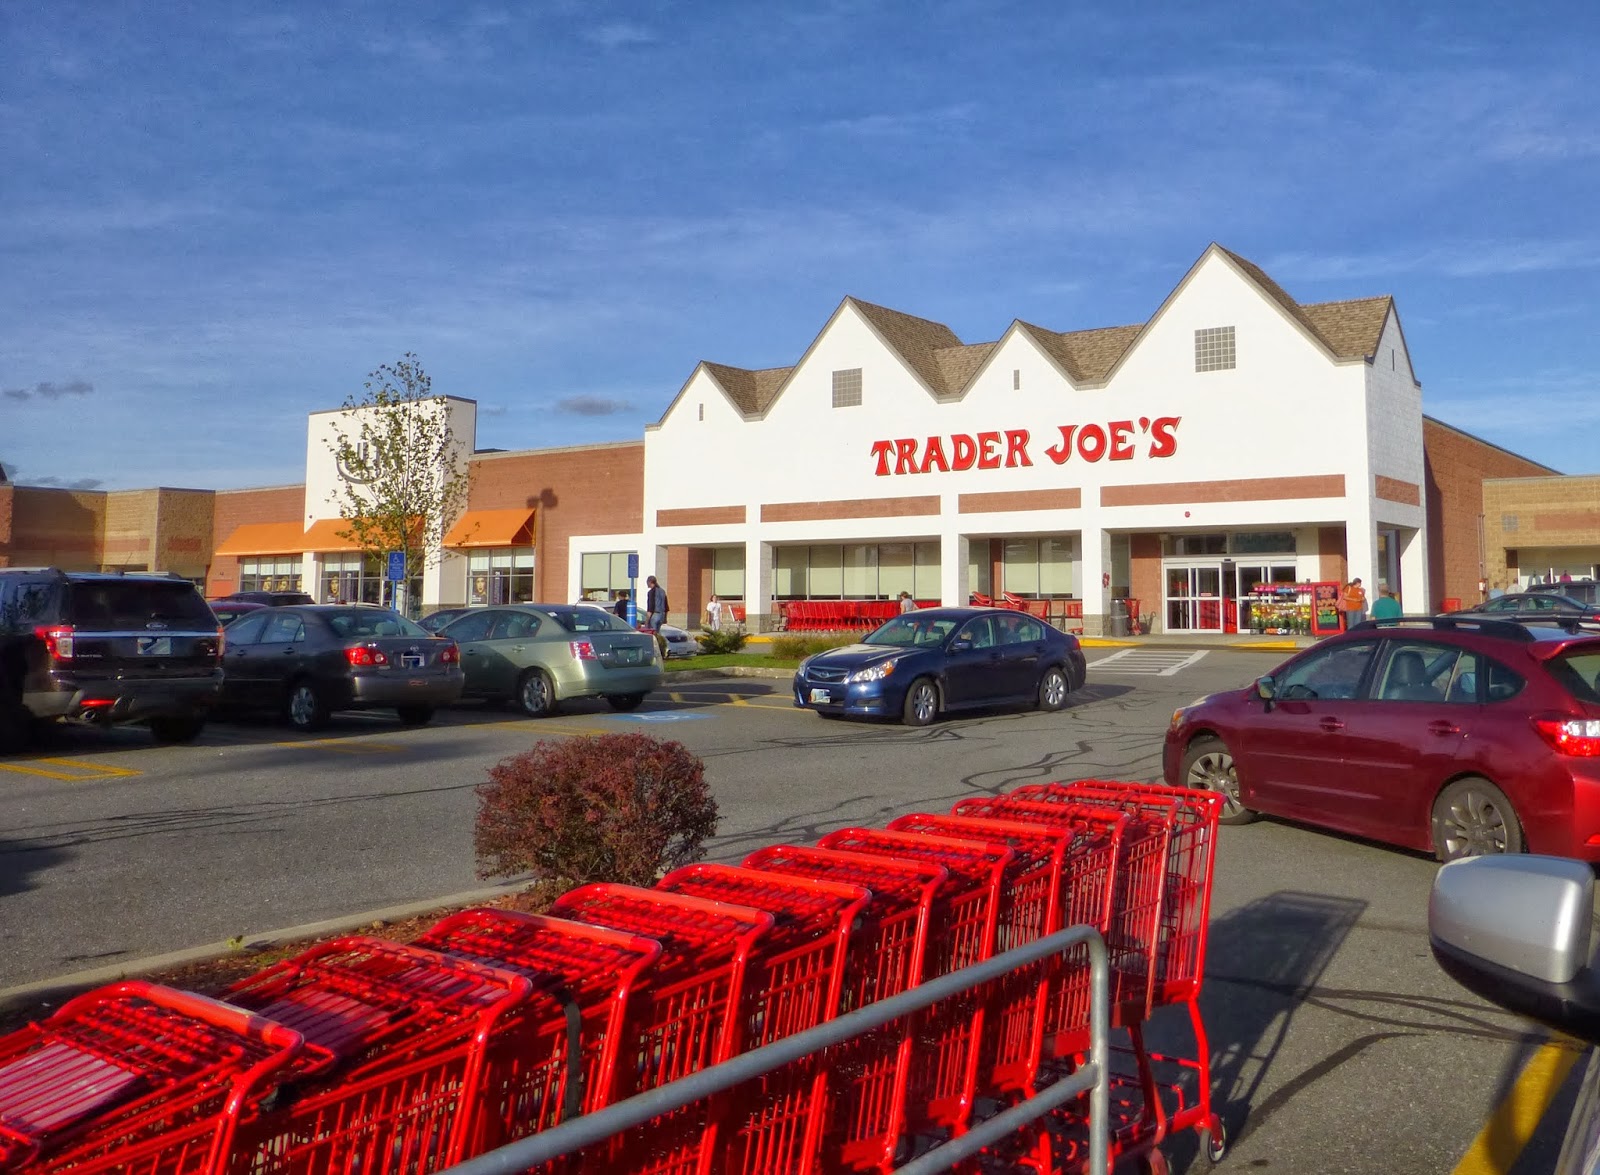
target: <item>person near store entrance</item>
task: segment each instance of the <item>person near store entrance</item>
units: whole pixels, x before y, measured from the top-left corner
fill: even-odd
[[[706,608],[707,620],[707,629],[711,631],[719,631],[721,627],[722,605],[717,595],[712,594]]]
[[[898,596],[899,610],[901,614],[917,610],[916,603],[908,591],[901,591]]]
[[[1401,605],[1391,588],[1384,584],[1379,585],[1379,598],[1374,604],[1372,610],[1372,616],[1374,620],[1397,619],[1403,615],[1403,610]]]
[[[667,594],[654,575],[647,577],[646,614],[647,612],[646,627],[657,631],[665,622],[668,606]]]
[[[1358,576],[1348,583],[1343,590],[1341,601],[1341,607],[1345,614],[1347,630],[1364,621],[1366,617],[1367,599],[1361,580]]]

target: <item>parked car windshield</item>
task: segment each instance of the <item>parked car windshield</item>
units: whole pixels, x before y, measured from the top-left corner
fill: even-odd
[[[573,632],[635,631],[625,621],[597,607],[583,606],[548,610],[550,614],[566,631]]]
[[[948,617],[919,617],[914,614],[906,614],[890,620],[865,637],[863,643],[870,645],[878,645],[898,647],[928,647],[942,644],[956,626],[956,621]]]
[[[397,613],[385,609],[369,608],[351,608],[324,612],[323,616],[326,622],[340,638],[391,637],[431,637],[430,633]]]
[[[1588,703],[1600,704],[1600,649],[1590,647],[1572,650],[1553,659],[1549,664],[1550,675],[1576,699]]]
[[[191,626],[209,630],[216,627],[217,621],[193,584],[180,580],[169,582],[129,579],[84,581],[69,584],[67,612],[72,622],[79,629],[105,631],[132,628],[141,630],[152,624]]]

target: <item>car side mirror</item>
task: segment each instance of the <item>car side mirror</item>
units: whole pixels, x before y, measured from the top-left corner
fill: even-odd
[[[973,648],[973,644],[972,640],[965,638],[957,638],[950,643],[949,648],[949,652],[954,653],[969,651]]]
[[[1437,964],[1460,984],[1491,1002],[1593,1043],[1600,1040],[1600,983],[1590,966],[1592,921],[1594,917],[1594,873],[1587,863],[1560,857],[1517,855],[1479,857],[1447,863],[1437,873],[1429,900],[1430,944]]]
[[[1266,675],[1257,679],[1255,683],[1255,690],[1257,695],[1270,709],[1276,698],[1276,688],[1274,678],[1270,675]]]

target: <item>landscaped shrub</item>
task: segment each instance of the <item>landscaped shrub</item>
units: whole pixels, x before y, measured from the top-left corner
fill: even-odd
[[[577,884],[600,880],[650,886],[662,872],[701,858],[704,841],[715,834],[719,813],[705,781],[703,763],[677,742],[660,740],[641,734],[610,734],[536,743],[531,750],[507,758],[491,768],[488,781],[478,786],[479,805],[474,837],[480,876],[489,877],[531,872],[543,880]]]
[[[738,653],[742,650],[747,640],[747,635],[741,626],[707,631],[698,636],[698,640],[702,653],[713,655]]]
[[[812,636],[787,635],[775,637],[772,642],[772,652],[775,657],[797,660],[836,648],[855,643],[859,640],[859,636],[840,634],[829,634]]]

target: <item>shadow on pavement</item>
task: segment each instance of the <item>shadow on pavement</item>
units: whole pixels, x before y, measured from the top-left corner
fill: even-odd
[[[34,844],[27,841],[0,837],[0,898],[38,888],[33,876],[66,861],[72,855],[60,846]]]
[[[1365,901],[1283,890],[1212,919],[1201,1008],[1211,1048],[1213,1104],[1223,1119],[1231,1143],[1237,1143],[1270,1118],[1274,1111],[1348,1059],[1341,1054],[1279,1086],[1264,1100],[1259,1095],[1299,1010],[1365,910]],[[1155,1050],[1193,1057],[1194,1046],[1181,1008],[1157,1009],[1150,1026],[1149,1044]],[[1198,1136],[1190,1130],[1170,1139],[1164,1148],[1175,1171],[1204,1168],[1204,1161],[1197,1163]]]

